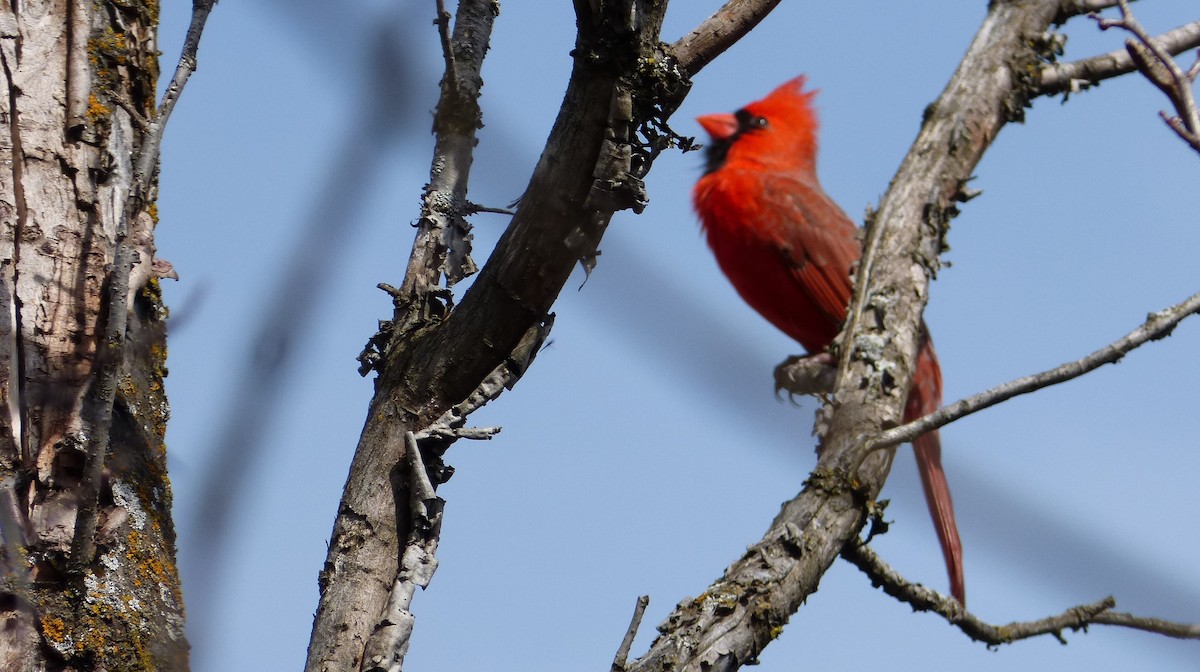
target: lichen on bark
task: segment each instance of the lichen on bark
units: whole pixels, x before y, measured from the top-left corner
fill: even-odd
[[[164,438],[169,411],[163,384],[166,373],[166,311],[156,279],[135,270],[127,301],[113,302],[109,292],[120,231],[134,252],[134,265],[150,269],[157,214],[150,205],[124,223],[145,118],[155,110],[158,2],[131,0],[27,0],[0,8],[0,74],[7,96],[0,106],[0,253],[0,516],[4,576],[0,592],[0,669],[187,669],[187,653]],[[84,475],[85,452],[104,406],[96,401],[106,388],[114,396],[103,469],[94,483]],[[125,337],[117,345],[117,374],[111,382],[97,375],[112,352],[104,327],[114,310],[126,313]],[[82,529],[95,553],[72,558]],[[86,509],[95,526],[76,525]],[[145,200],[152,204],[156,190],[152,181]]]

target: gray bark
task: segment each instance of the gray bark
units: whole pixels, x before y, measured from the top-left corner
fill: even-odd
[[[0,115],[0,331],[0,464],[5,574],[0,600],[8,626],[0,630],[0,669],[187,669],[187,652],[163,439],[168,413],[164,392],[166,313],[153,272],[155,215],[152,191],[131,203],[143,133],[129,112],[152,113],[157,75],[157,3],[28,0],[0,4],[0,76],[6,97]],[[130,255],[130,266],[114,284],[114,263],[121,233]],[[125,330],[114,339],[105,333],[113,314],[125,317]],[[84,471],[90,443],[107,434],[93,454],[94,479]],[[98,374],[106,364],[116,373],[110,380]]]

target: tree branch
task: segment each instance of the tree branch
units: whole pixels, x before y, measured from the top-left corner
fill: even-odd
[[[1180,117],[1165,120],[1189,144],[1200,151],[1200,119],[1190,85],[1200,67],[1200,57],[1192,68],[1184,72],[1170,57],[1200,45],[1200,21],[1191,23],[1154,38],[1150,37],[1132,15],[1126,0],[1118,0],[1122,13],[1122,19],[1104,19],[1093,16],[1103,29],[1118,27],[1129,31],[1138,41],[1128,40],[1126,49],[1071,63],[1047,65],[1042,68],[1037,93],[1044,95],[1072,86],[1071,82],[1083,79],[1092,83],[1139,69],[1172,100]],[[884,431],[869,442],[870,451],[893,447],[973,413],[1017,396],[1076,378],[1105,364],[1118,362],[1126,354],[1147,342],[1168,336],[1178,323],[1200,309],[1200,294],[1195,294],[1181,303],[1150,315],[1143,324],[1122,338],[1082,358],[1043,372],[1019,378],[955,402],[915,421]]]
[[[1045,371],[1016,379],[942,407],[936,411],[919,419],[882,432],[868,442],[868,450],[879,450],[893,447],[973,413],[1020,395],[1076,378],[1104,365],[1120,361],[1127,353],[1148,342],[1168,337],[1179,322],[1200,310],[1200,292],[1180,303],[1149,315],[1144,323],[1123,337],[1084,357]]]
[[[644,614],[649,602],[649,596],[642,595],[638,598],[630,624],[614,658],[611,668],[611,672],[625,672],[627,665],[628,655],[634,639],[642,621]]]
[[[705,66],[747,34],[779,4],[780,0],[730,0],[715,13],[686,35],[668,47],[667,51],[674,57],[683,73],[689,78],[695,75]]]
[[[166,125],[190,77],[196,71],[199,44],[208,18],[218,0],[193,0],[193,12],[177,65],[155,113],[143,131],[142,146],[135,163],[131,198],[126,210],[129,214],[131,207],[136,215],[144,206],[144,199],[157,168]]]
[[[1137,66],[1126,48],[1100,55],[1069,62],[1046,64],[1041,67],[1037,92],[1041,95],[1051,95],[1066,91],[1075,91],[1098,82],[1135,71]],[[1179,27],[1151,39],[1151,43],[1166,54],[1177,55],[1187,50],[1200,47],[1200,20]]]
[[[428,482],[428,476],[414,475],[411,470],[437,470],[440,483],[453,472],[440,466],[440,450],[432,461],[406,454],[408,438],[417,439],[420,427],[433,427],[442,420],[438,416],[422,418],[409,410],[420,405],[431,411],[438,407],[427,398],[408,400],[397,393],[397,388],[407,388],[407,373],[385,381],[387,358],[411,354],[413,338],[441,322],[450,308],[450,291],[438,284],[444,272],[450,284],[473,271],[469,243],[469,226],[462,215],[481,115],[477,100],[482,86],[481,71],[499,6],[488,0],[461,0],[457,9],[453,34],[448,37],[444,4],[437,1],[435,23],[442,41],[446,66],[434,124],[435,147],[417,231],[401,288],[389,288],[396,311],[388,329],[373,337],[361,357],[363,374],[376,367],[382,374],[354,457],[333,529],[326,563],[320,579],[320,600],[310,640],[306,670],[358,669],[360,663],[389,669],[402,663],[414,620],[408,608],[415,585],[405,573],[434,562],[437,534],[430,538],[421,517],[422,507],[402,496],[412,483]]]
[[[451,306],[450,292],[439,284],[444,273],[448,287],[474,273],[476,268],[471,256],[470,225],[464,217],[467,207],[467,192],[477,131],[482,125],[482,112],[478,104],[482,86],[481,71],[498,8],[495,3],[484,0],[464,0],[459,3],[452,36],[447,32],[448,18],[441,0],[437,4],[438,17],[434,22],[441,36],[446,68],[441,84],[441,93],[434,119],[435,146],[429,181],[422,199],[422,208],[403,284],[394,299],[397,309],[392,344],[402,344],[406,333],[443,319]]]
[[[432,177],[404,283],[392,293],[396,307],[394,320],[369,343],[363,366],[378,370],[377,389],[350,471],[320,582],[321,599],[309,651],[307,670],[351,669],[362,659],[363,645],[386,611],[395,561],[410,522],[409,503],[382,477],[402,462],[403,432],[432,426],[438,417],[468,401],[500,365],[520,376],[532,355],[528,344],[550,327],[552,305],[577,262],[590,263],[613,211],[644,206],[642,178],[665,143],[665,123],[687,92],[686,76],[661,49],[660,30],[667,3],[650,0],[600,3],[575,0],[578,28],[572,73],[558,118],[515,214],[488,261],[457,307],[450,304],[448,289],[438,284],[443,274],[449,285],[470,272],[464,212],[465,174],[473,142],[466,142],[479,120],[474,105],[447,110],[444,118],[464,121],[465,127],[442,127],[440,120],[452,94],[444,77]],[[477,11],[494,9],[495,3],[485,0],[461,0],[453,40],[459,94],[477,90],[478,63],[486,51],[486,35],[458,35],[465,4]],[[452,156],[445,153],[452,141],[463,151]],[[469,50],[458,43],[469,38],[476,47]]]
[[[1124,29],[1135,37],[1125,41],[1126,50],[1139,71],[1168,97],[1174,106],[1178,116],[1170,117],[1164,112],[1159,113],[1169,127],[1194,149],[1200,153],[1200,113],[1191,88],[1197,67],[1184,71],[1172,58],[1174,54],[1149,36],[1131,12],[1127,0],[1119,0],[1122,17],[1118,19],[1109,19],[1093,16],[1102,30],[1115,27]],[[1193,29],[1192,44],[1200,46],[1200,20],[1189,25]],[[1196,61],[1200,64],[1200,55]]]
[[[1117,0],[1063,0],[1058,14],[1053,22],[1057,25],[1064,23],[1072,17],[1101,11],[1117,5]]]
[[[1044,635],[1051,635],[1063,643],[1067,643],[1061,632],[1067,629],[1078,631],[1094,624],[1121,626],[1184,639],[1200,639],[1200,624],[1183,624],[1112,611],[1117,602],[1110,596],[1093,603],[1070,608],[1060,614],[1029,622],[1014,622],[1000,626],[989,624],[964,609],[957,601],[918,584],[911,583],[889,566],[866,544],[852,541],[843,548],[841,556],[866,574],[871,580],[873,586],[882,588],[886,594],[911,606],[914,610],[937,613],[973,640],[996,646]]]
[[[446,86],[451,90],[456,90],[458,86],[458,79],[456,61],[453,47],[454,43],[450,29],[450,22],[451,14],[446,10],[444,0],[436,0],[436,17],[433,23],[437,26],[445,63],[444,77],[446,81]]]

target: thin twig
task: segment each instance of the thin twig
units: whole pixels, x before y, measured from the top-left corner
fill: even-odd
[[[1064,0],[1055,19],[1055,24],[1061,24],[1071,17],[1098,12],[1112,7],[1117,5],[1117,0]]]
[[[311,637],[306,670],[360,668],[360,663],[377,654],[384,661],[402,657],[412,628],[399,632],[396,619],[413,619],[398,596],[408,568],[422,560],[418,545],[380,533],[400,515],[400,525],[411,524],[413,511],[408,502],[396,500],[389,489],[376,487],[380,468],[394,469],[397,461],[391,457],[400,438],[390,436],[396,427],[411,421],[406,407],[395,414],[374,415],[367,423],[353,461],[334,530],[334,541],[352,534],[357,540],[352,548],[330,545],[329,562],[337,566],[321,586],[321,597]],[[457,54],[447,61],[434,121],[435,147],[418,227],[404,280],[399,287],[386,286],[395,306],[394,320],[370,341],[363,354],[364,372],[378,365],[382,375],[389,368],[381,364],[390,347],[412,345],[403,339],[417,326],[429,326],[429,318],[443,319],[450,311],[451,292],[440,283],[444,276],[448,285],[475,271],[470,256],[469,227],[461,215],[482,115],[478,102],[482,80],[480,73],[499,5],[493,0],[459,0],[451,33],[447,22],[438,32],[446,55]],[[444,417],[447,435],[435,438],[486,438],[494,432],[489,429],[461,429],[466,418]],[[395,388],[389,380],[378,385],[376,399],[394,398]],[[427,408],[444,408],[436,391],[418,402]],[[400,554],[402,571],[378,560]],[[364,535],[357,533],[361,519],[374,528]],[[425,417],[420,426],[436,427],[443,423]],[[444,2],[436,2],[439,20],[446,16]],[[364,570],[341,571],[362,562]],[[433,457],[434,447],[426,445],[427,457]],[[353,605],[340,597],[353,594]],[[433,481],[444,475],[434,471]],[[363,655],[365,641],[370,656]],[[420,442],[421,431],[412,436]]]
[[[89,60],[88,38],[91,27],[91,16],[92,4],[91,0],[71,0],[66,3],[67,19],[66,102],[66,126],[69,132],[86,126],[87,113],[92,82],[92,75]]]
[[[1092,14],[1101,30],[1120,28],[1134,36],[1124,43],[1129,56],[1146,78],[1164,93],[1175,107],[1177,116],[1171,117],[1164,112],[1159,113],[1169,127],[1198,152],[1200,152],[1200,115],[1191,85],[1194,77],[1190,69],[1185,72],[1171,56],[1175,56],[1150,37],[1132,13],[1126,0],[1118,0],[1122,16],[1118,19],[1107,19]],[[1200,21],[1192,23],[1197,43],[1200,43]]]
[[[1062,632],[1067,629],[1078,631],[1094,624],[1122,626],[1183,639],[1200,639],[1200,625],[1177,623],[1154,618],[1137,617],[1127,613],[1113,612],[1116,602],[1111,596],[1093,603],[1069,608],[1060,614],[1033,621],[1015,622],[999,626],[987,623],[964,609],[955,599],[909,581],[888,565],[867,545],[853,540],[843,548],[841,556],[867,574],[874,586],[882,588],[886,594],[912,606],[913,610],[937,613],[972,639],[994,647],[1048,634],[1065,643]]]
[[[638,598],[631,621],[623,639],[617,651],[610,672],[625,672],[627,667],[628,655],[639,628],[649,601],[649,596],[643,595]]]
[[[1200,310],[1200,292],[1176,305],[1148,315],[1144,323],[1123,337],[1082,358],[1039,373],[1016,379],[955,402],[919,419],[882,432],[868,444],[871,451],[889,448],[911,440],[927,432],[941,427],[965,416],[1020,395],[1076,378],[1105,364],[1117,362],[1131,351],[1148,342],[1167,337],[1179,322]]]
[[[152,175],[157,165],[163,136],[167,122],[184,89],[188,80],[197,68],[197,55],[201,37],[208,18],[217,0],[193,0],[193,12],[179,59],[171,80],[145,133],[142,146],[135,165],[133,191],[138,207],[145,195]]]
[[[438,27],[438,31],[445,63],[445,82],[451,91],[457,90],[458,84],[458,76],[450,28],[451,13],[445,7],[444,0],[436,0],[436,8],[437,16],[433,23]]]
[[[1129,613],[1108,611],[1097,615],[1093,622],[1106,625],[1121,626],[1180,639],[1200,639],[1200,624],[1188,624],[1147,617],[1136,617]]]
[[[474,203],[468,202],[464,204],[464,214],[489,213],[509,215],[510,216],[515,215],[515,211],[509,208],[486,206]]]
[[[109,99],[128,114],[131,122],[137,130],[144,133],[150,131],[150,121],[146,117],[124,93],[117,91],[111,91],[107,93]]]

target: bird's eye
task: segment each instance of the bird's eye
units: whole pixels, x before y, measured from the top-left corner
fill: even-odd
[[[769,126],[768,120],[764,116],[755,115],[743,109],[738,111],[735,115],[738,121],[740,129],[742,131],[765,128]]]

